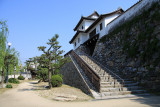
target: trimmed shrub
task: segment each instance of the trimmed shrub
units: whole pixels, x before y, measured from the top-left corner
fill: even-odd
[[[12,85],[11,84],[7,84],[6,87],[7,88],[12,88]]]
[[[18,84],[20,83],[17,79],[13,78],[9,78],[8,81],[9,83],[13,83]]]
[[[24,77],[20,75],[18,78],[18,80],[24,80],[25,78]]]
[[[54,75],[51,77],[51,81],[52,87],[58,87],[62,86],[63,79],[62,78],[60,75]]]

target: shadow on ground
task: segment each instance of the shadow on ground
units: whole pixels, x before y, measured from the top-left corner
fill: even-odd
[[[36,86],[34,85],[39,83],[37,82],[29,82],[30,85],[28,85],[32,87],[30,88],[25,88],[17,90],[19,91],[23,91],[21,92],[26,91],[32,91],[43,90],[47,90],[45,87],[45,85],[41,86]]]
[[[33,91],[42,90],[46,90],[48,89],[44,89],[32,88],[25,88],[17,90],[19,91],[23,91],[21,92],[26,91]]]
[[[38,82],[28,82],[31,84],[38,84]]]
[[[146,96],[142,97],[139,97],[135,99],[130,99],[136,102],[138,102],[142,104],[146,104],[152,107],[160,107],[160,96]]]

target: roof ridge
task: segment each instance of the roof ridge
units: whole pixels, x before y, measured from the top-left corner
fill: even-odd
[[[94,12],[88,16],[86,17],[92,17],[90,16],[97,15],[99,18],[99,14],[95,9]]]

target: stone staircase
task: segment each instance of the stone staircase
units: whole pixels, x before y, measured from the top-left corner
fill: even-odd
[[[101,78],[100,87],[100,96],[102,96],[98,98],[98,96],[96,99],[114,98],[116,97],[116,98],[129,96],[140,95],[148,95],[144,89],[143,91],[143,88],[139,86],[138,87],[138,83],[125,78],[123,79],[118,75],[114,73],[100,64],[101,63],[96,62],[92,57],[85,54],[79,54],[80,57],[95,71],[98,76],[99,74],[100,80]]]

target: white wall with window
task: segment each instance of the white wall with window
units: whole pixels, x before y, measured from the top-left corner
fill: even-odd
[[[95,29],[96,29],[96,34],[99,34],[99,37],[102,37],[105,33],[105,23],[104,19],[102,20],[95,25],[87,34],[89,36],[90,33]],[[100,24],[102,24],[102,29],[100,31]]]
[[[77,29],[79,30],[85,30],[95,21],[91,20],[83,20],[83,21],[79,26]],[[82,29],[82,28],[83,28],[84,29]]]
[[[77,30],[84,30],[85,26],[85,22],[84,19],[82,23],[81,23],[77,29]],[[82,28],[83,28],[84,29],[82,29]]]
[[[74,45],[74,49],[76,49],[77,48],[87,40],[90,38],[84,33],[79,33],[75,40],[73,41]]]
[[[95,21],[86,20],[85,23],[85,30]]]
[[[113,14],[115,15],[108,16],[99,21],[94,27],[91,27],[93,28],[88,31],[90,32],[84,33],[79,33],[77,37],[75,38],[73,42],[74,46],[74,49],[78,48],[78,47],[90,38],[90,36],[89,36],[91,32],[96,29],[95,34],[99,34],[99,38],[103,37],[104,35],[108,34],[108,23],[109,23],[121,14]],[[78,28],[78,29],[82,30],[83,27],[83,30],[86,30],[94,21],[87,20],[83,20],[83,21]]]
[[[121,14],[114,14],[114,15],[107,17],[98,22],[88,33],[88,36],[90,32],[91,33],[96,27],[96,34],[100,33],[99,34],[99,38],[103,37],[104,35],[108,34],[108,25],[107,27],[108,23],[109,23]],[[101,23],[102,25],[102,29],[100,29]]]

